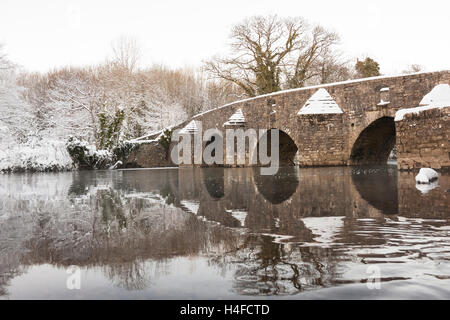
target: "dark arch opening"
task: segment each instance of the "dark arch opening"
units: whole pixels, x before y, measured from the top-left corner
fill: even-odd
[[[208,193],[213,199],[218,200],[224,197],[225,193],[224,180],[225,182],[224,175],[224,169],[220,167],[210,168],[205,169],[203,176],[203,181],[205,186]]]
[[[220,134],[216,133],[215,133],[206,141],[205,146],[205,148],[211,144],[217,141],[220,146],[222,146],[222,150],[223,149],[223,145],[224,143],[223,138]],[[215,163],[211,165],[207,165],[210,167],[223,167],[223,164],[221,163]],[[213,149],[211,152],[211,156],[214,157],[216,156],[216,149]],[[222,160],[223,162],[223,159]]]
[[[287,167],[279,168],[275,175],[261,175],[260,168],[253,168],[254,178],[255,184],[260,194],[268,201],[273,204],[278,204],[282,203],[291,198],[296,191],[299,185],[298,168],[290,166],[291,167]]]
[[[394,118],[390,117],[383,117],[376,120],[363,130],[357,139],[353,146],[350,159],[352,165],[384,164],[386,164],[390,153],[394,147],[396,142],[396,134]]]
[[[267,152],[270,157],[271,153],[271,148],[272,130],[277,130],[279,134],[279,166],[295,166],[295,157],[297,153],[298,148],[292,138],[288,134],[281,130],[277,129],[271,129],[266,132],[263,137],[266,136],[267,138]],[[259,144],[258,142],[257,150],[259,150]]]

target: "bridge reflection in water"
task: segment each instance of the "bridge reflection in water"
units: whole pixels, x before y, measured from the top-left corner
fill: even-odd
[[[417,190],[413,175],[398,172],[394,166],[374,167],[343,167],[300,169],[296,167],[281,168],[276,176],[261,176],[258,168],[225,169],[221,168],[197,168],[154,170],[80,172],[59,174],[7,175],[0,177],[1,199],[0,232],[0,294],[4,297],[71,298],[75,297],[94,298],[99,295],[116,298],[138,297],[155,298],[213,298],[253,296],[338,297],[361,297],[372,294],[363,284],[368,278],[367,265],[375,265],[381,267],[383,287],[379,294],[386,298],[392,293],[408,296],[412,291],[395,290],[398,283],[421,289],[424,281],[429,294],[450,297],[449,185],[450,177],[442,175],[436,188]],[[23,279],[54,279],[71,264],[82,267],[84,276],[91,275],[83,290],[75,293],[65,288],[65,275],[49,289]]]

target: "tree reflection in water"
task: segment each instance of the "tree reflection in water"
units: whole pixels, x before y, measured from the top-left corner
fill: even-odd
[[[234,284],[233,289],[240,295],[278,295],[295,294],[316,287],[328,286],[332,283],[332,279],[339,278],[337,267],[339,260],[330,248],[311,247],[273,242],[273,238],[269,236],[252,236],[246,239],[245,246],[222,256],[210,259],[214,264],[221,265],[233,264],[237,266],[234,275]]]
[[[313,289],[366,281],[365,264],[381,261],[386,265],[400,261],[403,265],[402,273],[413,275],[416,261],[425,256],[445,266],[450,262],[448,239],[448,198],[449,176],[441,176],[438,187],[423,196],[415,187],[410,176],[394,173],[391,169],[329,168],[301,169],[290,167],[281,169],[276,177],[261,177],[258,169],[228,169],[220,168],[141,171],[81,172],[52,175],[10,175],[0,177],[2,211],[0,217],[0,295],[6,295],[10,280],[26,272],[29,266],[48,264],[61,268],[75,265],[88,269],[99,267],[115,286],[130,290],[143,290],[155,284],[155,280],[172,272],[170,266],[175,257],[207,257],[210,267],[219,269],[222,277],[229,277],[233,280],[232,290],[238,295],[289,295]],[[324,228],[326,221],[339,221],[343,223]],[[392,268],[392,278],[400,270]]]

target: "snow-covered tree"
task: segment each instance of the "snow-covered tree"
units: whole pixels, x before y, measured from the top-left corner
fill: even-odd
[[[31,108],[21,97],[24,88],[20,87],[17,83],[17,76],[15,67],[6,57],[2,52],[0,46],[0,143],[4,144],[8,144],[16,142],[22,142],[26,140],[29,135],[33,134]]]

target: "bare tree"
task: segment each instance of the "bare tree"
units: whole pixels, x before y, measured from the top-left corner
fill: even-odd
[[[8,60],[0,45],[0,145],[1,143],[3,148],[5,144],[15,141],[24,141],[31,132],[32,126],[32,114],[30,105],[22,99],[22,95],[24,88],[18,84],[15,65]]]
[[[305,22],[300,18],[281,19],[275,15],[266,17],[258,16],[245,20],[244,22],[233,27],[231,34],[231,38],[232,42],[231,46],[232,52],[230,58],[221,58],[217,57],[210,61],[205,63],[205,69],[216,77],[232,82],[242,88],[248,96],[254,96],[260,94],[268,93],[280,90],[281,86],[281,71],[285,57],[294,51],[298,49],[301,43],[300,39],[305,27]]]
[[[131,72],[134,72],[137,68],[142,55],[142,51],[136,39],[131,37],[125,36],[121,36],[112,42],[111,46],[113,53],[113,62],[122,68]]]
[[[319,26],[317,26],[312,29],[311,35],[304,35],[293,64],[286,67],[287,85],[290,88],[304,87],[312,79],[319,78],[321,83],[327,80],[324,76],[328,71],[324,69],[326,65],[331,63],[335,65],[337,64],[336,55],[332,52],[332,48],[339,40],[339,36],[335,33],[329,31]]]
[[[0,43],[0,70],[5,70],[12,69],[14,66],[14,64],[8,59],[6,54],[4,51],[4,45]]]
[[[311,84],[324,83],[336,78],[340,80],[350,76],[346,62],[341,61],[340,54],[333,48],[339,42],[339,36],[335,33],[327,30],[320,26],[311,27],[300,17],[282,19],[275,16],[262,17],[258,16],[246,20],[242,23],[233,27],[231,35],[231,55],[227,58],[216,58],[205,63],[205,70],[215,77],[231,82],[240,87],[248,97],[277,91],[283,88],[296,88]]]
[[[313,84],[322,84],[343,81],[353,78],[353,72],[351,67],[349,61],[344,60],[340,54],[333,51],[320,56],[317,60],[314,67],[314,71],[316,75],[313,80]]]
[[[423,66],[422,66],[418,64],[411,64],[410,66],[401,73],[406,74],[408,74],[415,73],[423,71]]]

